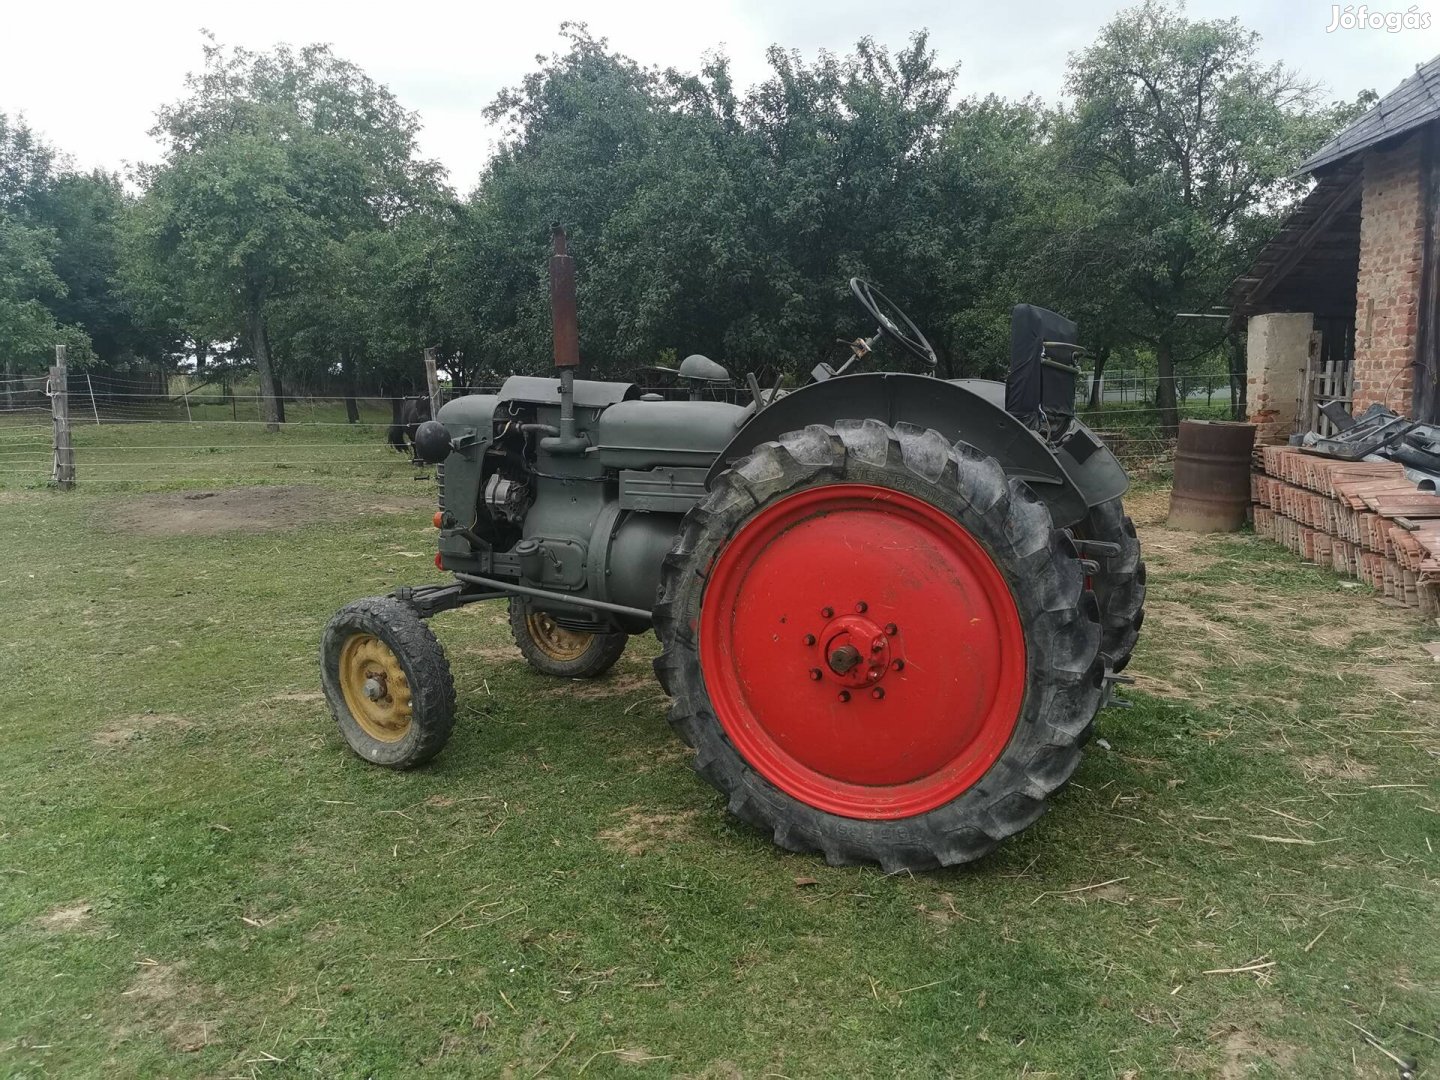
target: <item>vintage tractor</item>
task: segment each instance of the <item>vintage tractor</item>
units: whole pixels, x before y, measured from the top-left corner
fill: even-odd
[[[662,647],[654,670],[671,699],[670,724],[694,752],[693,767],[727,798],[730,811],[794,852],[820,851],[833,864],[876,862],[887,871],[969,862],[1034,822],[1076,769],[1095,720],[1129,658],[1141,623],[1146,580],[1135,532],[1120,504],[1128,479],[1108,449],[1072,415],[1079,352],[1072,322],[1024,304],[1013,315],[1010,377],[1006,383],[934,378],[935,354],[920,329],[876,288],[856,278],[850,288],[876,333],[854,341],[838,368],[822,363],[791,393],[762,389],[752,374],[744,406],[706,398],[728,372],[703,356],[688,356],[674,374],[692,393],[677,401],[624,382],[579,380],[573,262],[557,227],[550,267],[557,378],[510,377],[497,394],[457,397],[416,432],[418,458],[441,467],[438,563],[455,581],[350,603],[328,623],[321,648],[324,691],[346,741],[365,760],[390,767],[414,766],[438,754],[452,731],[456,695],[444,653],[424,620],[459,605],[505,597],[516,642],[537,671],[570,678],[598,677],[620,657],[629,636],[653,629]],[[899,348],[924,374],[857,372],[882,341]]]

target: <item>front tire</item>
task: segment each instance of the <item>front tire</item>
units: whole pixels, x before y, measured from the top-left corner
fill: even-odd
[[[731,813],[767,831],[788,851],[821,851],[832,865],[877,862],[888,872],[969,862],[1035,821],[1080,762],[1083,735],[1103,700],[1099,616],[1072,543],[1027,486],[1006,478],[998,462],[935,432],[869,420],[808,427],[762,445],[719,477],[707,498],[687,515],[663,568],[654,624],[663,649],[655,670],[673,699],[670,722],[695,752],[694,768],[728,798]]]
[[[326,626],[321,643],[322,684],[325,696],[345,741],[356,754],[375,764],[393,768],[408,768],[430,760],[444,747],[454,726],[456,699],[453,681],[445,653],[428,626],[412,608],[388,596],[359,600],[339,610]]]

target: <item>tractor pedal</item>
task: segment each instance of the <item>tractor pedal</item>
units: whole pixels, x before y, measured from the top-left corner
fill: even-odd
[[[1108,708],[1123,708],[1125,709],[1132,708],[1134,704],[1132,701],[1122,698],[1112,693],[1104,706]]]
[[[1107,683],[1133,684],[1136,681],[1133,675],[1118,673],[1114,673],[1107,670],[1104,678]]]
[[[1121,552],[1121,547],[1118,543],[1081,539],[1074,539],[1073,543],[1081,554],[1107,558],[1119,556]]]

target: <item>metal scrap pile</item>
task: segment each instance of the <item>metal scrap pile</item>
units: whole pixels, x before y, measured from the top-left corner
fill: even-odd
[[[1440,485],[1440,427],[1414,422],[1377,403],[1372,405],[1357,418],[1346,412],[1341,402],[1331,402],[1320,409],[1338,430],[1334,436],[1323,436],[1310,432],[1291,442],[1318,454],[1347,461],[1388,460],[1402,464],[1406,478],[1414,482],[1420,491],[1435,492]]]

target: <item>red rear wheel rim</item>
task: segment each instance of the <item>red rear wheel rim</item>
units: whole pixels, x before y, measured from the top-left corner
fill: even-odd
[[[769,505],[744,525],[718,555],[706,586],[698,628],[703,678],[717,717],[737,751],[767,780],[799,801],[832,814],[859,819],[896,819],[914,816],[946,804],[977,783],[1001,754],[1014,731],[1024,694],[1026,660],[1023,630],[1013,595],[994,561],[970,532],[931,504],[892,489],[867,484],[836,484],[807,489]]]

